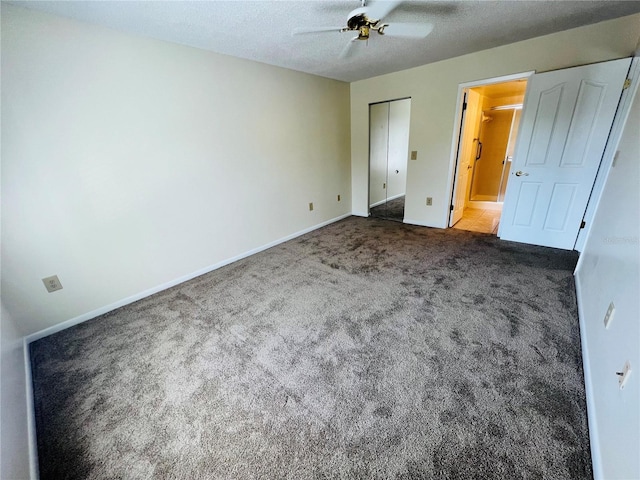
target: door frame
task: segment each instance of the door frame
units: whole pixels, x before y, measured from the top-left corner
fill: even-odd
[[[448,181],[448,187],[447,194],[450,206],[447,210],[444,224],[449,228],[451,227],[452,213],[452,208],[458,186],[456,184],[457,171],[460,163],[459,152],[460,147],[459,142],[463,135],[463,120],[465,116],[463,110],[464,95],[466,90],[475,87],[524,79],[528,80],[536,71],[527,71],[525,72],[462,83],[458,84],[458,90],[454,123],[453,136],[451,146],[451,156],[449,164]]]

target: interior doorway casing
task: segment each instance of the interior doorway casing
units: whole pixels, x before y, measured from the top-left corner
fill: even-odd
[[[471,88],[515,81],[520,80],[527,80],[536,72],[532,71],[525,72],[459,84],[458,89],[458,95],[456,107],[456,113],[452,143],[450,164],[448,176],[448,184],[449,188],[447,193],[452,209],[455,202],[456,189],[460,187],[456,183],[456,178],[461,159],[459,154],[461,147],[462,132],[464,117],[463,105],[465,100],[465,92]],[[450,208],[445,213],[446,217],[444,222],[448,227],[452,226],[453,215]]]

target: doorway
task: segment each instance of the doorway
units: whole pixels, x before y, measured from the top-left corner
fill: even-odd
[[[369,161],[369,210],[370,216],[394,221],[403,222],[404,218],[404,212],[407,174],[407,160],[409,141],[410,111],[410,98],[375,103],[369,106],[369,130],[370,138]]]
[[[460,131],[457,169],[455,180],[450,225],[458,229],[497,234],[514,151],[527,82],[527,77],[496,83],[489,83],[464,89],[463,118]]]

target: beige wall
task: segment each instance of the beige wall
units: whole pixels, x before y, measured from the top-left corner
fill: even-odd
[[[349,84],[169,43],[123,34],[112,30],[2,4],[2,297],[21,334],[28,334],[126,299],[350,212]],[[58,274],[64,290],[47,294],[40,278]]]
[[[368,103],[403,97],[412,97],[410,141],[409,150],[418,150],[418,161],[409,161],[405,211],[405,219],[412,223],[443,228],[447,225],[453,173],[451,153],[459,84],[528,71],[545,71],[628,56],[633,53],[640,37],[640,14],[537,38],[362,81],[351,83],[351,154],[353,214],[366,215],[367,209],[368,119]],[[425,206],[426,196],[433,196],[433,207]]]

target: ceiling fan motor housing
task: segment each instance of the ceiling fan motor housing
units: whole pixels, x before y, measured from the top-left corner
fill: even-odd
[[[347,22],[347,29],[359,32],[358,39],[361,40],[365,40],[369,38],[370,30],[374,29],[375,31],[378,20],[371,20],[366,15],[367,8],[365,7],[353,10],[349,15]]]

